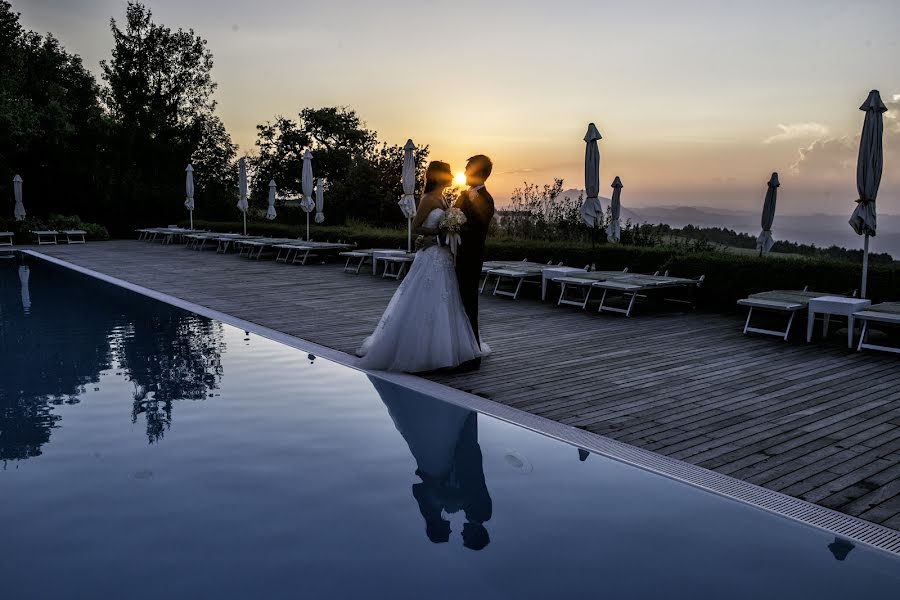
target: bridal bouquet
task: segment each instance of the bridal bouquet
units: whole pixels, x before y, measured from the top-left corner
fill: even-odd
[[[440,222],[439,229],[445,233],[445,241],[454,257],[454,261],[457,254],[457,249],[461,242],[460,232],[467,219],[465,215],[459,208],[451,207],[445,213]]]

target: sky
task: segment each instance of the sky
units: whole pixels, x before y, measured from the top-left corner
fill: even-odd
[[[758,211],[772,170],[780,173],[779,213],[850,213],[855,197],[855,161],[863,114],[858,108],[871,89],[878,89],[891,110],[885,114],[885,170],[879,201],[880,211],[900,215],[900,3],[896,0],[770,0],[492,1],[421,2],[385,0],[147,0],[156,21],[171,27],[192,28],[207,40],[214,57],[219,113],[243,153],[253,153],[256,125],[280,115],[295,116],[303,106],[351,106],[387,143],[402,144],[409,138],[431,147],[430,158],[444,160],[460,171],[468,155],[488,153],[496,164],[489,187],[500,201],[525,181],[543,184],[562,177],[567,188],[583,188],[584,134],[590,121],[601,130],[601,196],[617,174],[624,183],[622,201],[633,206],[676,205]],[[125,0],[11,0],[27,28],[54,34],[99,77],[99,64],[110,52],[109,18],[124,19]]]

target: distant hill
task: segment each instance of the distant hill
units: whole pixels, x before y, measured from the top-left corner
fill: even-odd
[[[630,219],[634,222],[663,223],[679,228],[689,224],[699,227],[722,227],[756,235],[760,229],[760,213],[705,207],[675,206],[654,206],[632,207],[627,205],[622,207],[622,221]],[[834,245],[850,248],[862,247],[863,240],[854,233],[847,222],[853,207],[848,205],[847,214],[776,215],[772,233],[776,240],[784,240],[824,247]],[[870,240],[870,249],[874,252],[888,252],[896,258],[900,257],[900,215],[878,214],[878,235]],[[583,191],[575,188],[565,190],[561,195],[576,199]],[[604,208],[610,203],[608,198],[600,197]]]

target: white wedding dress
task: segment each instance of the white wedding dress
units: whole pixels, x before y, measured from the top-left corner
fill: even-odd
[[[488,350],[485,344],[483,352],[479,346],[461,302],[452,256],[446,247],[431,246],[417,252],[412,266],[392,298],[373,334],[366,338],[357,353],[360,357],[359,366],[366,369],[400,371],[413,373],[457,366],[466,361],[485,355]],[[436,208],[430,213],[422,225],[428,228],[436,228],[444,214],[444,209]]]

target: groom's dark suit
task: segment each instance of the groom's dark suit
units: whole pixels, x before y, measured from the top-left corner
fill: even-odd
[[[484,255],[485,242],[491,220],[494,214],[494,200],[484,186],[474,191],[466,191],[457,201],[455,206],[463,212],[467,219],[460,232],[461,243],[457,250],[456,265],[456,272],[461,299],[465,310],[477,339],[480,343],[480,335],[478,323],[478,307],[479,287]]]

